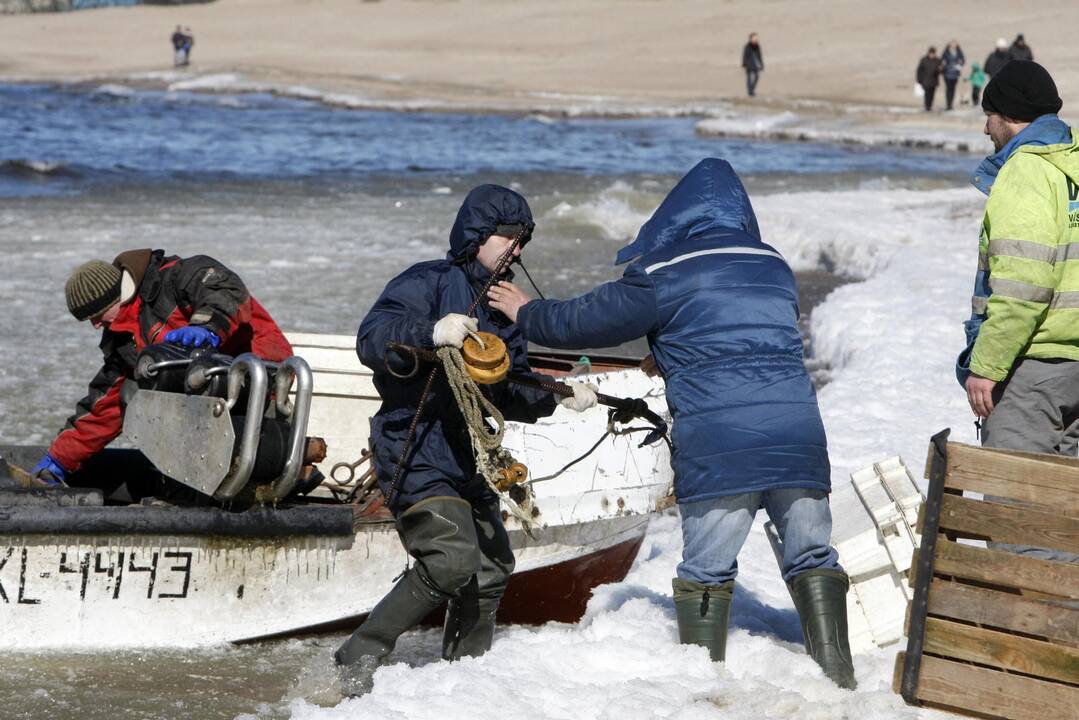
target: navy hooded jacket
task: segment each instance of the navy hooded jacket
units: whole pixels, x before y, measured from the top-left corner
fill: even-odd
[[[477,247],[501,225],[533,226],[531,211],[522,195],[497,185],[483,185],[471,190],[459,211],[450,235],[450,250],[445,259],[414,264],[390,282],[362,322],[357,335],[357,353],[361,362],[374,371],[374,383],[383,401],[379,411],[370,419],[374,466],[383,492],[387,494],[430,368],[423,365],[413,377],[403,381],[385,371],[386,344],[391,341],[432,349],[434,324],[448,313],[465,314],[491,274],[475,258]],[[441,370],[430,392],[405,463],[392,510],[398,514],[425,497],[458,495],[470,500],[487,496],[486,486],[476,473],[473,451],[466,425]],[[554,411],[556,404],[551,393],[504,383],[480,388],[508,420],[531,422]],[[528,373],[527,345],[519,329],[500,313],[487,307],[486,300],[474,310],[480,330],[497,334],[507,343],[513,373]],[[390,356],[397,372],[408,372],[412,362]]]
[[[728,495],[795,486],[830,491],[830,471],[825,435],[814,390],[803,363],[803,348],[798,326],[797,292],[792,271],[779,253],[762,241],[748,196],[729,163],[706,158],[678,183],[630,245],[618,252],[617,263],[630,262],[620,280],[608,283],[581,297],[565,301],[531,301],[519,310],[517,321],[528,340],[552,347],[577,348],[615,345],[645,335],[666,383],[666,396],[673,419],[675,490],[680,503]]]

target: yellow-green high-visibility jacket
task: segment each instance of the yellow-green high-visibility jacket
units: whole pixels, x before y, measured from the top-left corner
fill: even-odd
[[[1006,378],[1017,359],[1026,358],[1079,360],[1079,132],[1073,129],[1071,142],[1052,145],[1025,145],[1017,149],[1004,164],[989,193],[980,238],[979,271],[988,273],[989,297],[974,296],[974,314],[985,316],[970,358],[970,371],[995,381]]]

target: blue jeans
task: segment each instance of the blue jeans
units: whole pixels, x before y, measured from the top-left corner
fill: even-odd
[[[763,505],[775,526],[783,543],[784,554],[781,568],[784,581],[789,583],[797,574],[814,569],[840,569],[837,551],[830,546],[831,518],[828,495],[822,491],[803,488],[787,488],[761,492],[752,492],[679,504],[684,542],[682,562],[676,570],[679,578],[707,585],[717,585],[733,580],[737,574],[737,556],[747,537],[757,510]]]

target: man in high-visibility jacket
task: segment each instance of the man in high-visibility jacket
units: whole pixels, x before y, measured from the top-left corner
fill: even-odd
[[[981,103],[986,115],[985,133],[993,140],[995,153],[984,160],[971,178],[974,185],[988,196],[979,243],[979,259],[971,317],[966,324],[968,345],[957,363],[957,377],[966,390],[972,411],[982,420],[982,438],[984,446],[1074,456],[1079,438],[1079,136],[1056,116],[1062,104],[1051,76],[1043,67],[1031,61],[1013,60],[1000,70],[987,86]],[[1031,548],[1015,550],[1048,558],[1048,551]]]

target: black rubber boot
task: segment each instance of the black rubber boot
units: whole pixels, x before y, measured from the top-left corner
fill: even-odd
[[[473,579],[460,590],[457,597],[449,600],[444,631],[442,658],[449,660],[480,656],[490,649],[495,629],[497,610],[516,562],[501,518],[497,498],[485,503],[474,501],[472,513],[480,555],[480,567]]]
[[[465,588],[460,597],[449,600],[447,608],[444,631],[442,657],[447,660],[457,660],[463,657],[478,657],[487,652],[492,645],[496,621],[496,615],[501,598],[482,598],[477,595],[474,588]]]
[[[365,621],[335,653],[335,661],[344,668],[342,678],[347,694],[356,695],[369,691],[373,674],[385,661],[394,648],[399,636],[415,626],[459,591],[472,578],[480,564],[478,547],[469,503],[458,498],[436,497],[423,500],[402,513],[397,522],[398,532],[406,549],[417,561],[370,613]]]
[[[724,661],[728,626],[735,582],[731,581],[717,586],[710,586],[676,578],[673,581],[673,593],[679,632],[680,643],[700,645],[708,648],[712,661]]]
[[[843,571],[821,569],[808,571],[797,575],[791,583],[791,594],[799,614],[806,650],[833,682],[840,687],[853,690],[857,687],[848,637],[846,596],[849,586],[849,579]]]

